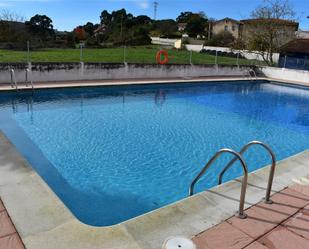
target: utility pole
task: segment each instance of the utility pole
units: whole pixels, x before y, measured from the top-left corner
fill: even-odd
[[[156,1],[153,2],[154,8],[154,20],[156,20],[157,16],[158,2]]]

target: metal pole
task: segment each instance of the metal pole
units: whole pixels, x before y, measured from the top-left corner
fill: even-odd
[[[80,62],[83,62],[83,43],[80,43]]]
[[[286,68],[286,64],[287,56],[285,55],[284,59],[284,63],[283,68]]]
[[[237,62],[236,63],[239,68],[239,52],[237,52]]]
[[[208,33],[208,40],[212,39],[211,38],[211,22],[209,22]]]
[[[123,49],[123,62],[125,65],[126,61],[126,47],[124,44]]]
[[[27,60],[29,64],[30,62],[30,41],[27,41]]]
[[[217,64],[217,57],[218,51],[216,50],[215,63],[216,66]]]
[[[190,65],[192,65],[192,50],[190,50]]]

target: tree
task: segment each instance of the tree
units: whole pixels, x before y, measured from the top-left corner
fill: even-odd
[[[263,60],[269,65],[274,65],[274,53],[278,52],[281,46],[293,39],[295,36],[295,32],[298,26],[294,21],[295,13],[293,8],[288,0],[264,0],[264,3],[253,11],[251,14],[252,20],[249,20],[250,29],[248,29],[247,34],[244,38],[244,42],[247,49],[256,53],[262,56]]]
[[[0,12],[0,21],[18,22],[24,22],[25,20],[25,18],[16,13],[9,10],[8,10],[5,9]]]
[[[148,31],[142,27],[138,27],[133,33],[131,38],[130,40],[130,44],[133,45],[144,45],[151,44],[151,40],[148,34]]]
[[[196,13],[190,12],[181,12],[181,13],[176,19],[177,22],[180,23],[187,23],[185,31],[190,35],[188,36],[192,36],[196,37],[198,35],[204,34],[205,33],[205,29],[207,25],[207,17],[205,13],[203,12]]]
[[[4,10],[0,11],[0,42],[4,42],[8,49],[9,48],[24,48],[24,45],[28,38],[29,40],[29,34],[28,34],[24,24],[24,18],[13,12],[9,10]]]
[[[148,16],[144,15],[141,15],[134,18],[134,24],[137,25],[146,25],[150,24],[152,20]]]
[[[91,36],[94,34],[95,26],[93,23],[89,22],[87,22],[83,27],[83,28],[88,35]]]
[[[86,33],[84,28],[82,27],[84,26],[79,26],[74,29],[74,34],[76,38],[77,43],[78,42],[83,41],[86,39]]]
[[[101,24],[105,24],[107,26],[111,23],[112,17],[112,15],[106,10],[105,10],[101,12],[100,18]]]
[[[190,36],[196,37],[198,35],[204,34],[207,22],[207,19],[203,17],[199,14],[194,14],[192,15],[191,15],[187,23],[185,30],[188,34]],[[203,15],[204,17],[204,14]]]
[[[193,14],[192,12],[181,12],[180,14],[176,19],[177,23],[187,23]]]
[[[152,20],[147,16],[143,15],[135,17],[130,13],[127,13],[125,9],[120,9],[110,13],[106,10],[102,11],[100,17],[101,25],[105,25],[105,31],[98,39],[102,42],[107,44],[120,45],[128,44],[135,45],[145,45],[150,43],[149,32],[151,25]]]
[[[33,16],[30,20],[26,22],[26,25],[29,26],[30,31],[34,34],[39,35],[43,37],[47,35],[50,35],[54,33],[52,22],[51,18],[45,15],[40,15],[36,14],[38,15]]]
[[[207,45],[212,46],[230,47],[234,45],[235,39],[235,37],[228,31],[223,31],[215,35],[213,35],[212,39],[207,42]]]
[[[178,30],[177,23],[172,19],[168,19],[164,20],[158,20],[153,23],[152,32],[152,33],[156,33],[156,35],[158,35],[162,37],[170,37],[168,38],[174,37],[176,33]]]

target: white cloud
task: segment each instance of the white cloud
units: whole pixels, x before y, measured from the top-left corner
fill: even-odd
[[[148,9],[150,6],[150,1],[148,0],[110,0],[114,2],[115,2],[119,1],[117,2],[130,2],[135,4],[138,8],[143,9]]]
[[[139,8],[144,9],[148,9],[150,7],[150,3],[147,1],[135,1]]]

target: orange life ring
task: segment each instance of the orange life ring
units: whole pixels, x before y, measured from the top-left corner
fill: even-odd
[[[156,60],[158,64],[162,65],[167,64],[169,60],[168,53],[166,50],[161,50],[157,52],[156,56]],[[164,58],[162,61],[161,56],[162,54],[164,57]]]

